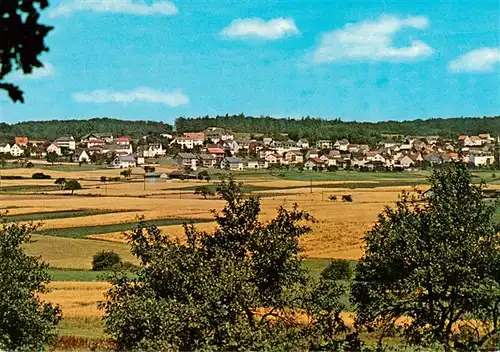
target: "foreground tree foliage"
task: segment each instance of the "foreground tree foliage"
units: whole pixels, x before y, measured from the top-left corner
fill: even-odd
[[[387,208],[379,217],[379,221],[365,237],[367,248],[364,256],[357,266],[357,273],[352,290],[353,301],[357,306],[356,324],[378,330],[382,337],[401,330],[410,343],[424,346],[434,343],[442,345],[445,350],[468,350],[491,345],[500,337],[500,229],[493,219],[496,206],[482,199],[482,186],[471,185],[471,175],[461,166],[452,166],[435,171],[430,179],[432,190],[428,196],[404,194],[394,208]]]
[[[259,222],[260,203],[257,198],[245,199],[238,184],[231,179],[221,183],[218,192],[226,202],[224,209],[215,215],[217,229],[211,234],[197,231],[193,226],[185,226],[186,243],[172,240],[162,235],[156,226],[148,226],[142,221],[128,236],[134,253],[142,263],[135,279],[117,274],[112,280],[113,287],[107,294],[108,300],[100,306],[106,311],[105,321],[106,331],[114,337],[120,350],[261,350],[354,349],[359,347],[355,336],[347,340],[342,339],[346,328],[339,315],[343,308],[338,299],[345,289],[332,281],[313,282],[302,268],[299,253],[298,238],[310,231],[305,222],[312,220],[309,214],[295,208],[291,210],[280,208],[275,219],[266,224]]]
[[[44,43],[44,39],[52,28],[39,23],[40,11],[48,7],[48,0],[9,0],[0,2],[0,90],[5,90],[8,94],[11,100],[15,102],[24,102],[23,93],[19,87],[13,84],[4,81],[5,76],[11,72],[17,70],[21,70],[24,74],[28,74],[32,73],[33,69],[43,67],[42,62],[38,58],[41,53],[48,51]]]
[[[39,298],[39,294],[46,292],[46,285],[50,280],[50,276],[46,269],[47,265],[40,262],[39,258],[26,255],[22,248],[23,244],[29,242],[29,234],[35,230],[38,226],[3,222],[0,225],[0,350],[40,350],[51,341],[54,329],[61,318],[61,312],[59,308],[44,302]]]

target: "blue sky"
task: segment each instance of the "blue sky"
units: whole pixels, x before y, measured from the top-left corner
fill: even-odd
[[[47,66],[30,77],[10,75],[25,91],[26,104],[13,104],[0,94],[0,121],[40,120],[99,117],[103,116],[172,122],[176,117],[223,114],[269,115],[283,117],[311,116],[369,121],[438,117],[500,115],[500,10],[498,0],[461,1],[427,1],[241,0],[154,1],[148,0],[51,0],[49,9],[43,13],[43,21],[55,27],[47,39],[50,51],[41,57]]]

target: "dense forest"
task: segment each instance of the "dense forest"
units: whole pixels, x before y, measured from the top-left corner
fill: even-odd
[[[94,118],[85,120],[81,119],[63,120],[37,121],[26,121],[10,125],[5,123],[0,123],[0,139],[9,139],[15,136],[27,136],[31,139],[53,140],[61,136],[71,135],[77,138],[89,133],[112,133],[115,135],[122,135],[129,136],[133,138],[139,138],[145,135],[157,135],[163,133],[168,133],[172,131],[172,126],[163,122],[143,121],[136,121],[105,118]]]
[[[178,118],[175,122],[177,132],[194,131],[201,131],[209,127],[220,127],[236,132],[245,132],[253,134],[262,133],[268,135],[275,136],[281,133],[287,133],[291,139],[307,138],[313,141],[320,139],[331,139],[348,138],[351,142],[364,143],[372,143],[381,139],[384,134],[427,136],[425,135],[438,135],[453,138],[460,134],[476,135],[480,133],[500,133],[500,116],[477,118],[468,117],[462,118],[436,118],[424,120],[402,121],[386,121],[373,123],[367,122],[344,122],[339,119],[329,120],[309,117],[305,117],[300,119],[263,117],[254,117],[241,115],[191,118]]]

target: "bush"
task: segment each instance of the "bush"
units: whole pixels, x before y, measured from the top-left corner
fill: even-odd
[[[50,179],[51,177],[50,175],[39,172],[32,174],[32,179]]]
[[[122,266],[122,261],[120,257],[116,252],[112,251],[104,251],[97,253],[93,256],[92,265],[92,271],[99,271],[108,270]]]
[[[349,261],[344,259],[334,259],[321,273],[322,278],[326,280],[350,280],[353,275],[353,271],[351,265]]]
[[[351,202],[353,201],[352,196],[353,195],[348,194],[350,195],[343,195],[342,197],[342,201],[347,202]]]
[[[26,164],[26,168],[33,168],[34,166],[35,165],[31,162],[29,162]]]
[[[336,201],[337,200],[337,196],[335,195],[329,195],[328,199],[332,201]]]
[[[215,192],[211,189],[209,187],[203,186],[199,186],[195,188],[194,194],[196,195],[200,195],[205,199],[207,199],[207,197],[211,197],[215,196]]]

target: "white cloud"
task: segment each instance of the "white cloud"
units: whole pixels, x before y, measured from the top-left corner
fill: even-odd
[[[464,72],[473,73],[480,73],[489,72],[493,71],[496,65],[500,63],[500,48],[492,48],[484,47],[474,50],[470,51],[458,57],[454,60],[449,63],[448,68],[451,72],[460,73]]]
[[[314,50],[312,54],[312,59],[315,64],[338,61],[410,61],[419,58],[427,57],[433,53],[433,49],[425,43],[419,40],[412,40],[410,46],[400,47],[393,46],[393,38],[396,33],[406,28],[422,30],[429,26],[429,22],[426,17],[418,16],[412,16],[405,18],[401,18],[389,15],[385,15],[374,21],[366,21],[355,23],[348,23],[343,28],[322,34],[319,44]]]
[[[124,103],[143,102],[164,104],[173,107],[184,105],[189,103],[189,97],[185,95],[179,90],[169,92],[165,92],[152,89],[148,87],[140,87],[131,91],[121,92],[103,89],[101,90],[96,90],[89,92],[81,92],[73,94],[73,99],[78,102],[87,103]]]
[[[132,14],[137,15],[174,15],[178,14],[178,10],[174,3],[168,0],[156,1],[151,4],[150,5],[141,0],[67,0],[49,13],[50,17],[64,16],[68,16],[74,12],[85,11]]]
[[[266,21],[260,18],[247,18],[245,19],[235,19],[226,27],[220,32],[221,35],[228,38],[237,39],[250,39],[273,40],[281,39],[286,36],[291,36],[301,34],[292,18],[276,18]]]

